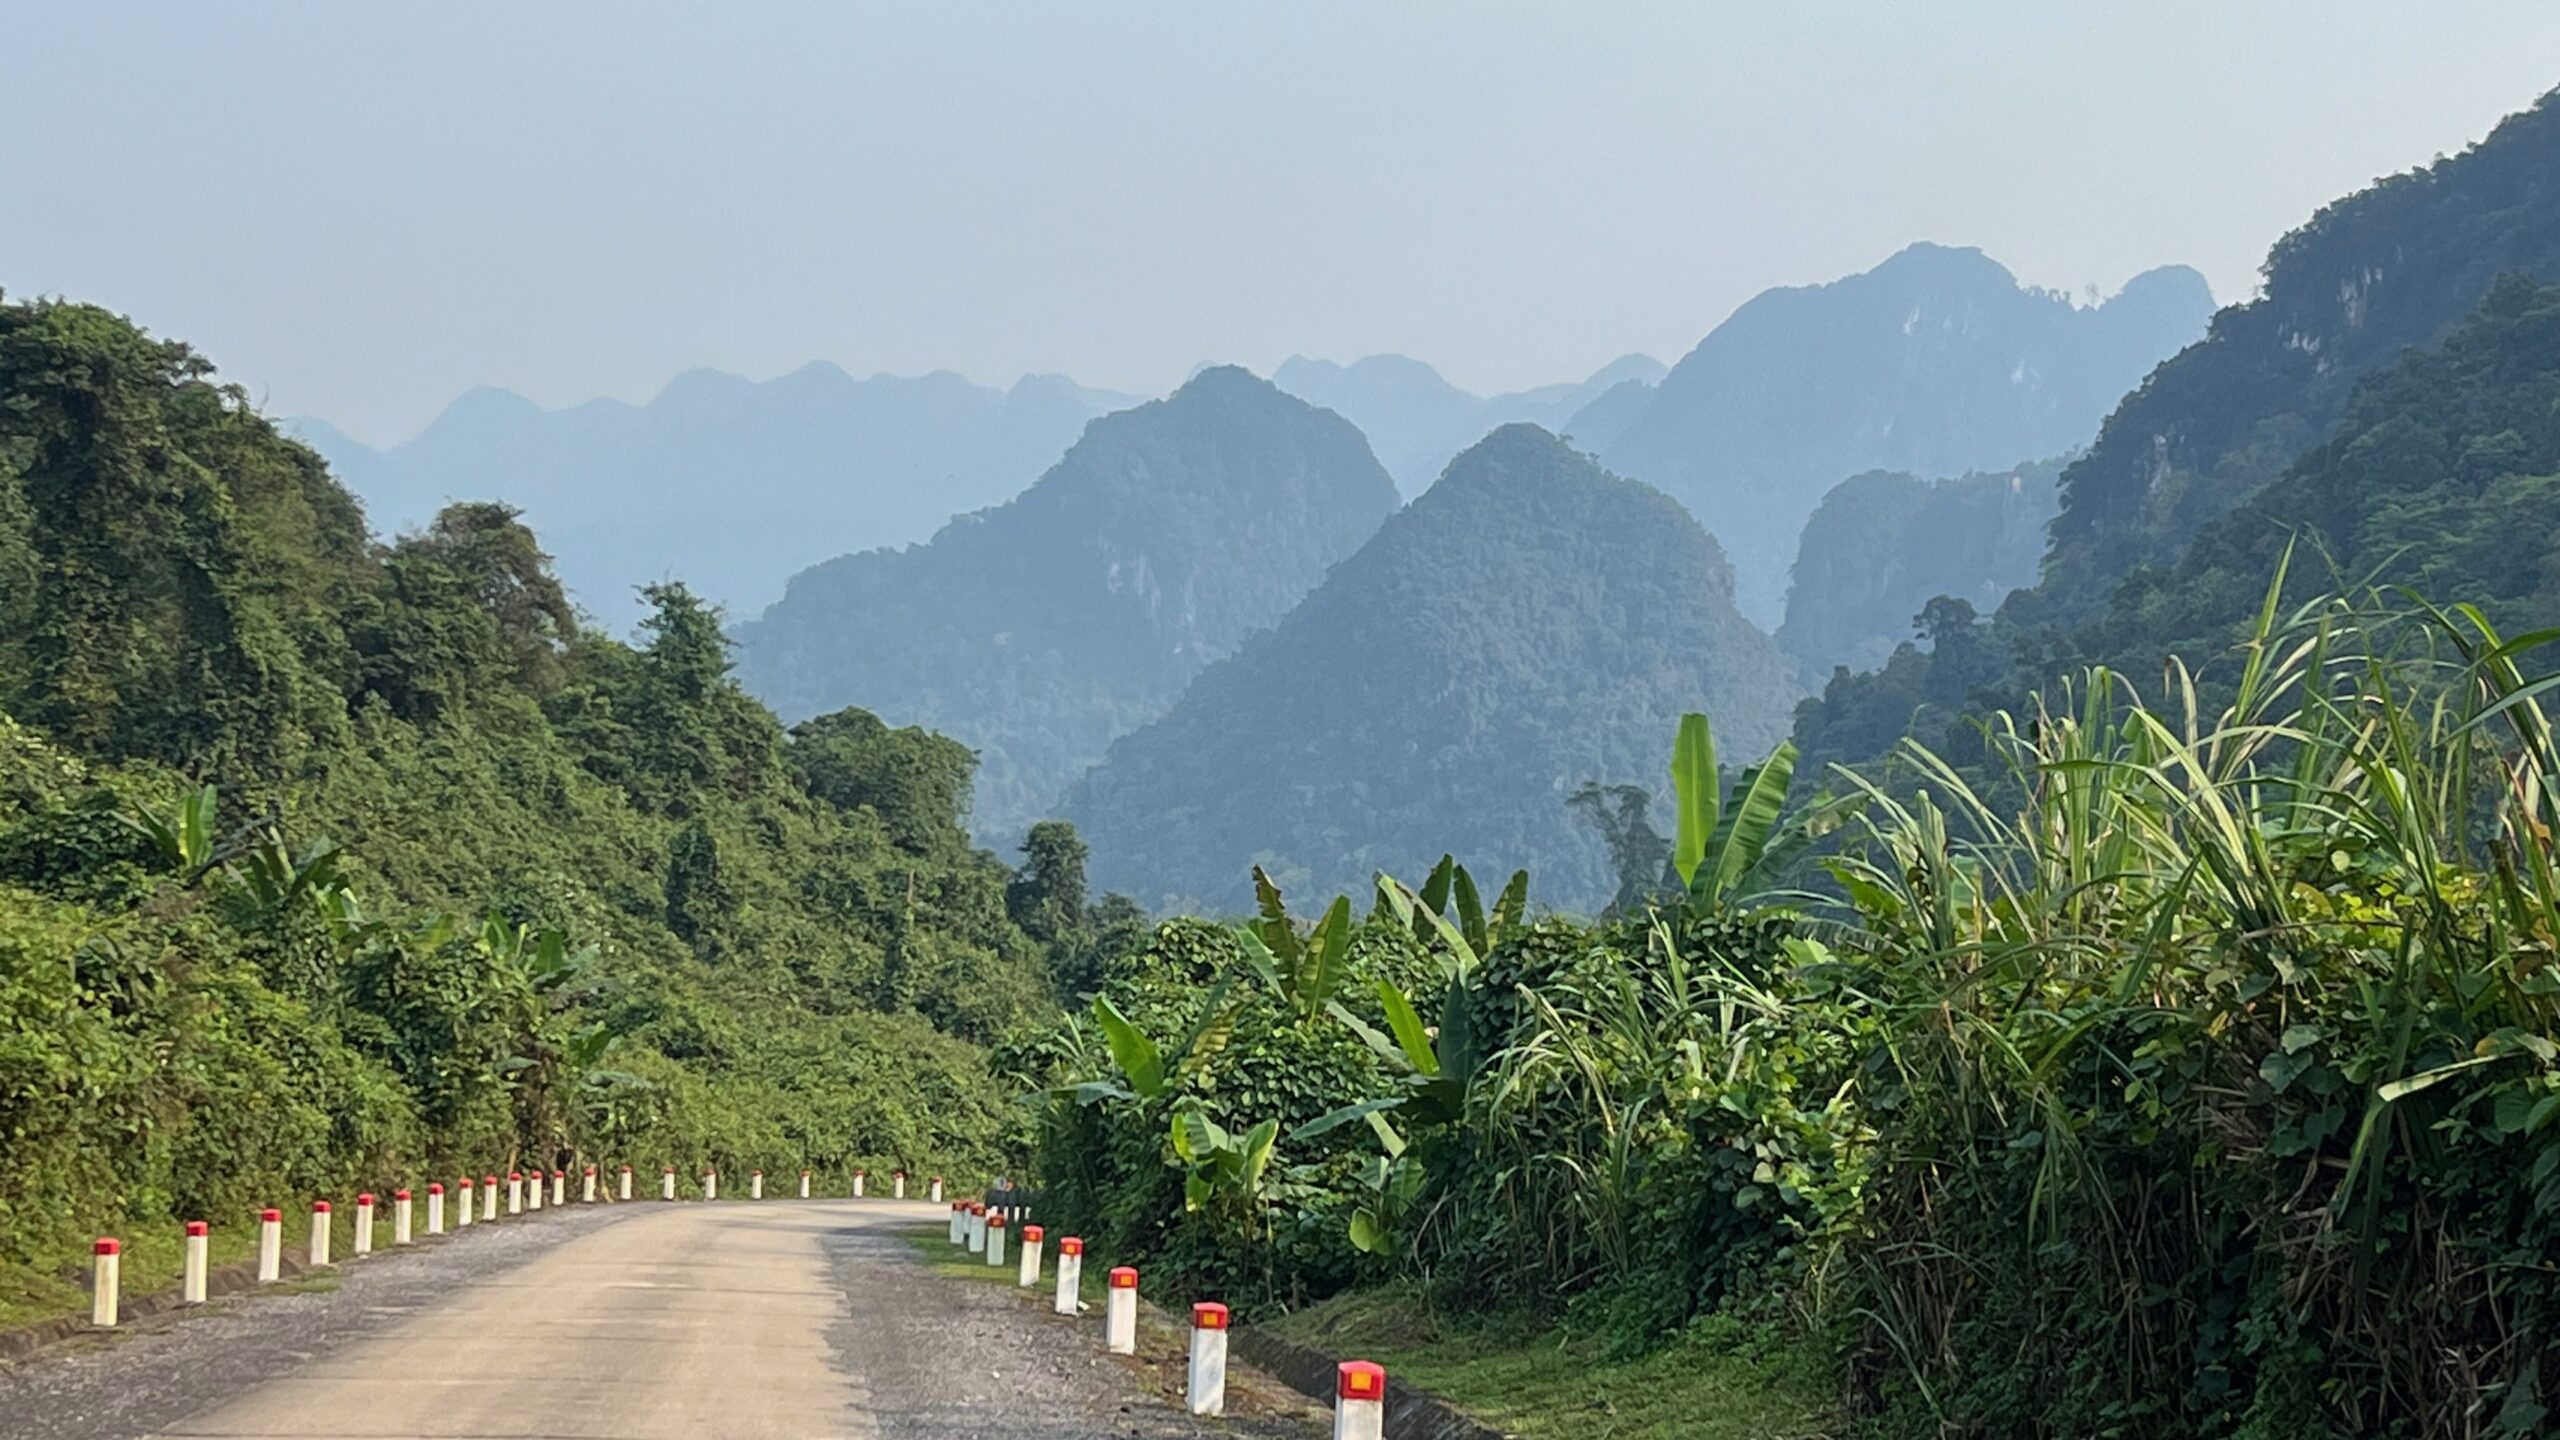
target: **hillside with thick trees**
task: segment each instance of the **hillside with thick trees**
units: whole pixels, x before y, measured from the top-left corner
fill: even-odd
[[[1393,485],[1354,426],[1232,366],[1204,370],[1170,398],[1099,419],[1038,483],[1009,503],[953,520],[928,545],[844,556],[794,576],[782,601],[738,630],[741,680],[789,721],[856,704],[894,723],[925,725],[972,746],[982,762],[974,825],[991,842],[1007,842],[1053,810],[1064,787],[1116,739],[1161,714],[1199,670],[1281,616],[1375,530],[1396,503]]]
[[[1281,622],[1204,672],[1164,717],[1121,740],[1071,791],[1065,809],[1091,843],[1097,882],[1151,904],[1224,911],[1247,903],[1255,863],[1297,889],[1358,889],[1373,872],[1411,873],[1462,835],[1486,867],[1534,867],[1554,903],[1597,910],[1621,880],[1606,844],[1578,815],[1571,797],[1587,783],[1660,787],[1660,736],[1683,710],[1712,705],[1742,744],[1765,748],[1781,737],[1794,691],[1788,659],[1733,607],[1731,572],[1714,540],[1660,491],[1616,477],[1541,429],[1516,424],[1479,441]]]

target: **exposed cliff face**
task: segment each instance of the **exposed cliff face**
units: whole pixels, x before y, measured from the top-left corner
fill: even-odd
[[[1602,844],[1568,811],[1567,798],[1586,781],[1658,784],[1668,737],[1682,711],[1707,710],[1738,753],[1768,748],[1783,736],[1796,691],[1788,658],[1733,607],[1731,570],[1712,538],[1660,491],[1616,477],[1540,429],[1512,425],[1473,446],[1282,621],[1203,673],[1163,717],[1122,739],[1070,792],[1065,809],[1091,842],[1095,880],[1157,905],[1211,909],[1247,904],[1249,867],[1261,862],[1299,893],[1361,892],[1375,870],[1417,874],[1458,838],[1479,869],[1532,868],[1544,898],[1596,910],[1617,884]]]
[[[1199,669],[1277,619],[1374,531],[1395,505],[1395,489],[1355,427],[1235,368],[1205,370],[1172,397],[1099,419],[1039,482],[1009,503],[955,519],[926,545],[843,556],[794,576],[782,601],[737,631],[741,680],[789,721],[857,704],[896,724],[923,724],[965,741],[982,754],[975,829],[989,843],[1014,839],[1113,739],[1162,712]]]

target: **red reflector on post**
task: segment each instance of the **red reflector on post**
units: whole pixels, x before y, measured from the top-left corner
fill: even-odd
[[[1043,1227],[1036,1225],[1025,1225],[1022,1230],[1022,1239],[1028,1242],[1040,1242],[1044,1237]]]
[[[116,1255],[120,1253],[120,1241],[112,1237],[100,1237],[95,1242],[94,1254],[105,1256]]]
[[[1133,1267],[1116,1267],[1109,1272],[1108,1279],[1110,1288],[1119,1289],[1136,1289],[1138,1284],[1138,1273]]]
[[[359,1206],[373,1206],[376,1202],[375,1195],[369,1193],[360,1193],[358,1200]]]
[[[1080,1237],[1064,1237],[1059,1243],[1061,1256],[1081,1256],[1083,1252],[1083,1243]]]
[[[209,1233],[208,1223],[200,1220],[186,1222],[185,1234],[189,1236],[203,1236]]]
[[[989,1216],[988,1223],[990,1229],[1000,1229],[1005,1228],[1005,1217],[1000,1211]]]
[[[1229,1328],[1229,1310],[1226,1305],[1214,1302],[1198,1302],[1193,1306],[1193,1325],[1195,1329],[1212,1330],[1224,1330]]]
[[[519,1182],[523,1179],[522,1172],[510,1172],[509,1179],[512,1182]]]
[[[395,1201],[401,1201],[410,1200],[412,1196],[411,1192],[406,1189],[395,1191],[394,1197]]]
[[[1338,1398],[1358,1400],[1378,1400],[1383,1398],[1385,1375],[1383,1368],[1375,1363],[1363,1361],[1345,1361],[1338,1365]]]
[[[261,1211],[261,1221],[266,1222],[281,1222],[281,1210],[274,1208],[266,1208]]]
[[[330,1213],[331,1209],[330,1201],[322,1200],[316,1200],[313,1204],[312,1209],[314,1214],[325,1214]]]

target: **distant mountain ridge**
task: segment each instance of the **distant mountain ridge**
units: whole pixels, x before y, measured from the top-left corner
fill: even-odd
[[[1621,384],[1648,388],[1667,372],[1662,363],[1640,353],[1622,356],[1581,381],[1481,397],[1453,385],[1428,364],[1398,354],[1371,355],[1347,365],[1295,355],[1275,368],[1270,378],[1281,390],[1340,413],[1360,427],[1407,498],[1426,490],[1455,455],[1503,424],[1526,422],[1557,432],[1568,432],[1570,419]]]
[[[736,630],[740,680],[789,722],[857,704],[895,725],[926,724],[981,752],[975,829],[983,843],[1010,845],[1116,737],[1161,713],[1199,670],[1284,614],[1395,509],[1395,488],[1351,422],[1289,396],[1237,367],[1202,370],[1173,396],[1098,418],[1035,485],[1004,504],[956,518],[923,545],[840,556],[793,576],[781,601]]]
[[[1217,910],[1250,904],[1249,867],[1262,863],[1296,894],[1364,893],[1374,870],[1414,876],[1454,845],[1481,874],[1530,867],[1542,900],[1593,911],[1618,885],[1605,846],[1567,804],[1586,781],[1663,788],[1665,747],[1682,711],[1708,710],[1733,754],[1758,756],[1784,736],[1796,694],[1791,661],[1733,607],[1731,571],[1713,539],[1675,502],[1650,487],[1614,476],[1542,429],[1512,424],[1474,445],[1274,627],[1202,672],[1162,717],[1124,737],[1070,790],[1064,808],[1091,844],[1093,880],[1156,906]]]
[[[640,613],[633,587],[673,576],[737,614],[754,613],[779,595],[784,578],[802,567],[848,551],[924,540],[952,516],[1009,498],[1054,461],[1091,418],[1135,399],[1054,376],[1031,376],[999,391],[949,373],[860,379],[821,361],[763,383],[704,368],[680,374],[644,406],[602,399],[555,411],[491,386],[464,393],[412,440],[377,451],[316,420],[284,422],[327,460],[386,534],[422,526],[450,499],[498,499],[519,507],[555,553],[561,577],[580,604],[617,628]]]
[[[2154,364],[2202,334],[2213,302],[2201,275],[2180,265],[2139,274],[2106,303],[2090,306],[2026,286],[1980,251],[1923,243],[1906,248],[1871,270],[1822,285],[1768,290],[1748,302],[1700,342],[1596,448],[1611,469],[1660,486],[1696,513],[1733,559],[1742,609],[1764,625],[1778,622],[1797,539],[1823,493],[1844,477],[1880,468],[1933,478],[2012,465],[2022,457],[2059,454],[2087,444],[2108,411]]]

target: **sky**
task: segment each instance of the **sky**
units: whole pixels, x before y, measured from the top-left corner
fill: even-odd
[[[2336,195],[2464,146],[2560,81],[2560,5],[2482,0],[2153,0],[1722,3],[1250,0],[1197,3],[550,4],[128,3],[80,6],[0,1],[0,290],[94,300],[198,347],[277,415],[316,415],[373,444],[406,439],[463,389],[494,383],[555,406],[603,395],[644,401],[681,370],[709,365],[762,379],[825,358],[857,374],[951,369],[994,384],[1042,371],[1136,392],[1164,391],[1202,362],[1410,353],[1479,392],[1575,379],[1629,350],[1675,359],[1752,293],[1863,270],[1914,239],[1980,247],[2034,285],[2107,291],[2159,263],[2194,264],[2225,302],[2249,294],[2268,244]]]

